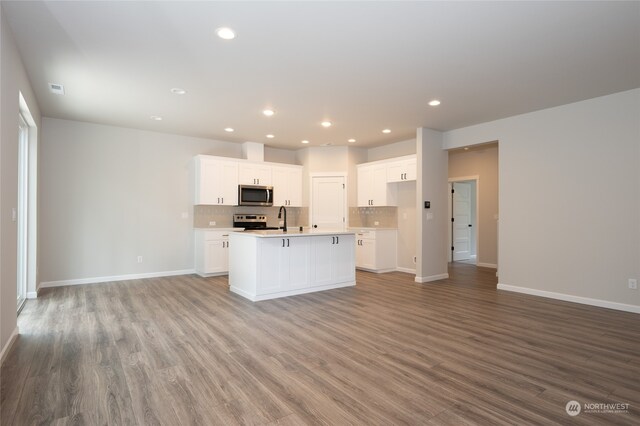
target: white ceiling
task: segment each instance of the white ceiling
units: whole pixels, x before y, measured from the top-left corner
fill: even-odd
[[[239,142],[256,141],[275,147],[300,148],[303,138],[311,141],[310,146],[328,143],[346,146],[348,138],[357,138],[356,146],[375,146],[415,137],[417,126],[446,130],[640,87],[640,2],[628,2],[126,2],[1,2],[15,38],[44,116],[84,121]],[[224,41],[215,36],[216,27],[231,26],[238,33],[235,40]],[[54,95],[48,91],[48,82],[64,84],[66,95]],[[269,119],[260,112],[266,107],[273,107],[277,114]],[[189,91],[181,97],[169,92],[175,86]],[[443,102],[440,107],[428,107],[427,102],[435,97]],[[325,118],[335,123],[329,130],[319,126]],[[163,116],[162,122],[151,121],[150,115]],[[237,129],[234,134],[224,133],[225,126]],[[393,130],[387,135],[380,133],[384,127]],[[269,133],[276,135],[272,141],[264,137]]]

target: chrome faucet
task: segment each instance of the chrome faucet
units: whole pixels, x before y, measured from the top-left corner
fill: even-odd
[[[278,216],[278,220],[282,218],[282,213],[284,210],[284,224],[282,228],[283,232],[287,232],[287,215],[286,208],[283,206],[281,206],[279,210]]]

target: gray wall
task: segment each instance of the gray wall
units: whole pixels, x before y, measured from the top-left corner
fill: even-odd
[[[16,300],[17,296],[17,222],[12,221],[12,208],[17,208],[18,168],[18,137],[19,91],[24,96],[37,127],[40,127],[40,112],[27,75],[8,25],[0,8],[0,91],[2,95],[0,101],[0,260],[0,350],[4,349],[16,328],[17,320]]]
[[[520,288],[640,306],[640,291],[627,289],[627,279],[640,277],[640,128],[640,88],[611,95],[447,132],[444,147],[448,149],[477,143],[499,140],[500,150],[499,283]]]
[[[398,189],[397,198],[398,205],[397,210],[397,225],[398,229],[397,238],[397,263],[399,268],[406,272],[415,272],[416,265],[413,260],[416,255],[416,181],[396,183]]]
[[[368,162],[386,159],[408,155],[416,154],[416,139],[412,139],[368,149],[367,151],[368,157],[366,161]]]
[[[420,282],[428,282],[448,276],[447,248],[448,244],[448,223],[450,223],[447,188],[448,178],[448,153],[442,149],[443,143],[443,133],[425,128],[419,128],[417,134],[417,173],[416,192],[417,196],[416,211],[417,251],[416,280]],[[424,201],[430,201],[431,205],[430,209],[424,209]]]
[[[190,165],[193,155],[206,154],[241,158],[241,148],[239,144],[64,120],[43,118],[40,172],[41,213],[40,242],[42,255],[40,263],[40,281],[45,282],[155,272],[189,270],[193,269],[192,219]],[[137,256],[143,256],[143,263],[137,264]],[[181,218],[186,211],[188,218]]]

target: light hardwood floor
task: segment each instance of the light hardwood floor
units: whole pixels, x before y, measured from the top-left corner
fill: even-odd
[[[357,272],[357,287],[253,303],[229,292],[226,277],[208,278],[184,276],[48,289],[36,301],[29,301],[19,318],[20,335],[1,369],[1,425],[56,424],[200,424],[204,425],[263,424],[297,425],[302,424],[374,424],[595,424],[638,425],[640,421],[640,315],[497,291],[495,271],[457,263],[451,270],[451,279],[418,285],[410,274]],[[617,402],[630,403],[628,414],[582,414],[569,418],[564,409],[569,400],[598,403]]]

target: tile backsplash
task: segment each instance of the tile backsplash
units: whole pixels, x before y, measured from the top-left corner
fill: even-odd
[[[277,218],[279,207],[220,206],[204,205],[195,205],[193,215],[193,228],[229,228],[233,226],[233,214],[266,214],[269,226],[279,226],[279,219]],[[397,207],[350,207],[349,212],[349,227],[362,227],[397,228],[398,222]],[[291,227],[308,226],[308,219],[309,211],[308,207],[287,207],[287,225]],[[210,222],[215,222],[215,225],[210,225]]]
[[[349,210],[349,227],[366,227],[393,228],[397,228],[398,222],[397,207],[351,207]]]
[[[279,226],[279,219],[277,218],[279,207],[259,207],[237,206],[227,206],[195,205],[193,214],[194,222],[193,221],[194,228],[229,228],[233,226],[233,214],[263,214],[267,216],[268,226]],[[308,208],[304,207],[287,207],[287,223],[288,227],[308,226]],[[216,222],[216,225],[210,225],[210,222]]]

